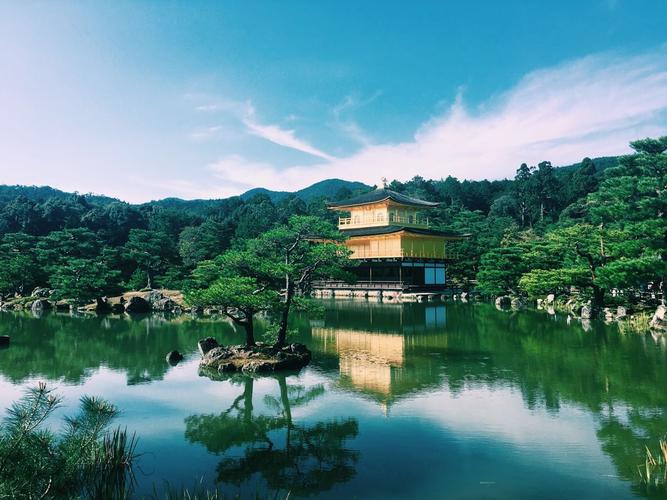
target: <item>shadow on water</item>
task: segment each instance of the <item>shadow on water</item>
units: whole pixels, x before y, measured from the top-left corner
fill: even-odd
[[[228,381],[242,386],[243,390],[227,409],[218,414],[193,415],[185,419],[186,428],[185,435],[188,441],[204,445],[210,453],[223,454],[236,447],[241,449],[240,453],[226,454],[217,467],[218,481],[239,486],[257,474],[261,476],[269,489],[279,492],[283,491],[298,496],[312,495],[331,489],[335,484],[349,481],[355,474],[359,453],[347,447],[348,441],[356,437],[359,430],[357,421],[353,418],[304,424],[293,419],[292,409],[306,405],[326,392],[323,385],[317,385],[307,388],[301,385],[288,385],[286,375],[273,375],[279,389],[278,396],[265,395],[264,405],[274,411],[270,414],[255,415],[253,397],[254,377],[237,375],[229,377]]]

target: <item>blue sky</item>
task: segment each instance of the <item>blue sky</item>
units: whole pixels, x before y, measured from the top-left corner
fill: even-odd
[[[450,175],[471,179],[511,177],[521,161],[567,164],[585,157],[625,153],[631,139],[667,133],[667,1],[592,0],[573,2],[502,1],[472,2],[305,1],[301,2],[122,2],[0,2],[0,183],[50,185],[63,189],[107,194],[135,202],[170,196],[216,198],[237,194],[256,186],[292,190],[331,176],[375,184],[382,176],[404,180],[418,174],[432,179]]]

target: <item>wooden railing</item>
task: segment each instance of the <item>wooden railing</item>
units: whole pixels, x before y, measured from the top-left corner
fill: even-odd
[[[400,281],[359,281],[352,283],[348,283],[343,281],[333,280],[321,280],[312,282],[313,288],[318,289],[372,289],[395,290],[400,290],[406,287],[407,285]]]
[[[383,216],[369,217],[340,217],[338,225],[339,229],[349,229],[357,227],[373,227],[394,224],[405,226],[427,228],[431,225],[427,216],[426,218],[415,216],[401,216],[390,213],[388,217]]]
[[[425,250],[420,250],[398,249],[393,251],[383,250],[373,250],[368,247],[361,247],[357,246],[352,248],[353,252],[350,258],[355,259],[380,258],[411,258],[434,259],[453,259],[457,258],[456,253],[445,251],[437,255]]]

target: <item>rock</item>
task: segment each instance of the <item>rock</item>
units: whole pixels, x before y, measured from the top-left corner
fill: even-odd
[[[539,298],[536,301],[536,305],[538,309],[542,309],[543,307],[543,303],[544,303],[543,299]]]
[[[166,296],[158,290],[154,290],[145,295],[145,300],[150,304],[151,310],[155,311],[164,312],[172,312],[180,306],[174,301],[170,298]]]
[[[95,307],[95,312],[99,314],[106,314],[111,312],[112,311],[112,307],[108,302],[106,298],[102,298],[98,297],[96,300]]]
[[[593,311],[591,306],[589,304],[585,304],[587,305],[582,306],[580,314],[582,320],[583,319],[591,319],[593,315]]]
[[[546,297],[546,302],[549,306],[550,305],[554,304],[555,300],[555,295],[553,294],[548,294]]]
[[[469,295],[467,292],[462,292],[460,296],[461,300],[464,301],[468,299]]]
[[[63,311],[67,312],[70,311],[71,307],[70,303],[68,301],[64,300],[60,300],[55,303],[55,309],[58,311]]]
[[[168,312],[174,312],[177,310],[181,311],[177,303],[172,300],[168,298],[165,298],[160,300],[155,303],[153,309],[157,311]]]
[[[510,304],[512,309],[517,310],[521,309],[525,307],[525,303],[521,297],[513,297],[511,300]]]
[[[609,308],[605,307],[603,310],[604,320],[608,322],[612,321],[614,320],[616,316],[614,311],[613,311]]]
[[[39,298],[32,303],[31,307],[31,311],[38,314],[41,313],[46,310],[50,310],[52,308],[52,304],[47,300],[43,298]]]
[[[295,343],[284,347],[276,352],[271,346],[260,344],[254,347],[237,346],[215,347],[210,350],[204,355],[200,365],[200,373],[204,375],[214,377],[216,373],[237,371],[245,373],[263,373],[279,371],[298,370],[308,364],[312,357],[311,352],[302,344]]]
[[[119,302],[111,305],[111,312],[115,314],[121,314],[125,312],[125,308],[124,304]]]
[[[200,306],[192,306],[191,311],[190,309],[191,314],[196,315],[202,314],[204,310],[204,308]]]
[[[202,339],[198,341],[198,348],[200,353],[202,357],[205,357],[208,352],[215,348],[220,348],[218,341],[211,337],[207,337],[209,338]]]
[[[184,357],[179,351],[175,350],[169,352],[166,356],[166,360],[169,364],[173,366],[178,364],[178,363],[184,359]]]
[[[10,337],[7,335],[1,335],[0,338],[0,348],[4,348],[9,346],[10,342]]]
[[[511,298],[508,296],[501,296],[496,298],[495,303],[496,307],[499,308],[506,308],[511,306]]]
[[[618,306],[617,309],[616,315],[616,319],[621,319],[627,317],[627,308],[623,306]]]
[[[124,307],[125,312],[133,314],[147,313],[151,311],[151,307],[149,302],[142,298],[137,296],[132,296],[127,302]]]
[[[667,322],[664,320],[667,315],[667,307],[664,305],[660,305],[656,310],[649,324],[652,329],[657,330],[667,330]]]
[[[31,292],[31,297],[40,298],[47,298],[49,297],[51,292],[50,290],[46,288],[37,287]]]
[[[575,300],[571,299],[566,303],[566,307],[570,312],[573,316],[578,317],[581,315],[581,311],[583,307],[583,305]]]

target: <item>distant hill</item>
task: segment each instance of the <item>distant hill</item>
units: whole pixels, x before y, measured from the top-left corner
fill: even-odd
[[[358,191],[365,191],[371,188],[364,183],[339,179],[327,179],[295,192],[275,191],[263,188],[254,188],[240,195],[241,200],[247,200],[258,194],[265,194],[274,202],[279,202],[292,194],[307,202],[318,197],[325,197],[331,199],[350,196]],[[69,193],[47,186],[0,185],[0,204],[5,204],[19,196],[23,196],[35,202],[43,202],[51,198],[67,198],[75,195],[82,196],[90,203],[98,205],[107,205],[121,200],[101,195]],[[145,206],[154,206],[177,209],[199,214],[205,214],[231,203],[238,202],[238,197],[206,200],[202,199],[188,200],[177,198],[168,198],[139,204]],[[618,165],[618,157],[599,157],[593,159],[599,176],[605,169]],[[567,177],[582,165],[580,163],[556,167],[556,174],[562,178]]]
[[[593,164],[594,162],[596,168],[597,176],[600,176],[602,172],[608,168],[617,167],[619,158],[618,156],[613,156],[611,157],[602,157],[592,158]],[[572,173],[581,167],[581,162],[570,165],[562,166],[556,168],[556,174],[561,177]]]
[[[95,204],[102,205],[119,201],[117,199],[101,195],[72,193],[66,192],[47,186],[34,186],[12,185],[0,185],[0,203],[6,203],[20,196],[22,196],[34,202],[43,202],[49,199],[54,198],[64,199],[76,195],[82,196],[88,201]]]
[[[334,198],[341,189],[346,189],[352,192],[359,190],[367,190],[371,187],[361,182],[348,181],[337,179],[328,179],[316,183],[308,187],[294,192],[278,191],[273,191],[263,188],[254,188],[242,194],[241,199],[246,200],[257,194],[266,194],[274,202],[280,201],[290,195],[293,194],[307,202],[314,198],[322,196],[330,198]]]

